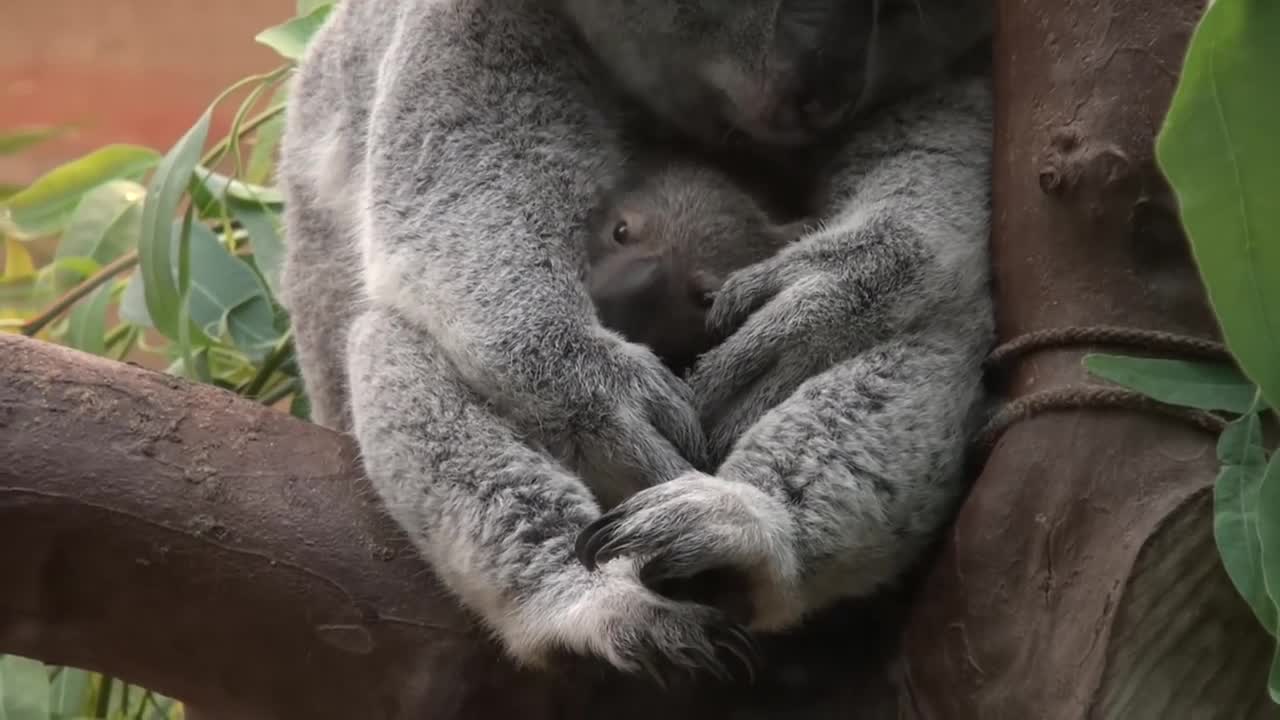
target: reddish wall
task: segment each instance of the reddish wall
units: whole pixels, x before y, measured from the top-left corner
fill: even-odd
[[[0,3],[0,132],[24,125],[79,123],[78,132],[12,157],[0,157],[0,182],[23,183],[65,160],[111,142],[128,142],[167,149],[192,123],[221,89],[243,76],[271,69],[278,61],[272,51],[252,41],[258,30],[288,18],[294,10],[294,0],[14,0]],[[215,138],[224,133],[234,108],[228,107],[216,116]]]

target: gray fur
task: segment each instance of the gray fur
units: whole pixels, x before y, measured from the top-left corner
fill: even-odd
[[[603,658],[621,669],[722,668],[735,657],[749,663],[749,639],[715,608],[664,598],[644,583],[726,563],[751,579],[752,628],[782,628],[840,596],[863,594],[892,578],[941,522],[958,489],[959,458],[978,391],[978,359],[990,336],[985,259],[988,128],[986,88],[951,81],[870,118],[840,153],[820,230],[778,256],[730,278],[712,314],[737,332],[705,359],[689,388],[650,351],[599,325],[584,283],[588,212],[621,174],[645,111],[700,142],[718,140],[726,127],[754,142],[809,143],[838,123],[843,105],[861,114],[933,76],[980,28],[987,2],[880,0],[876,12],[904,2],[921,13],[886,13],[874,32],[844,0],[545,0],[343,0],[307,53],[291,102],[281,164],[289,245],[282,297],[295,322],[299,360],[318,423],[355,431],[372,484],[447,585],[521,663],[540,664],[560,649]],[[692,472],[707,465],[700,411],[723,452],[738,428],[746,429],[714,478]],[[819,45],[853,37],[866,52],[827,54]],[[822,103],[797,68],[816,68]]]
[[[961,461],[982,407],[980,367],[993,339],[987,256],[990,133],[989,92],[985,79],[950,82],[879,114],[857,132],[837,158],[824,226],[777,255],[730,277],[712,307],[712,323],[736,332],[701,359],[690,377],[711,435],[713,458],[728,455],[713,478],[696,472],[638,493],[597,521],[579,545],[589,566],[621,558],[651,558],[646,571],[656,577],[686,577],[721,567],[736,568],[752,585],[753,629],[783,629],[842,596],[867,596],[895,579],[946,520],[961,491]]]

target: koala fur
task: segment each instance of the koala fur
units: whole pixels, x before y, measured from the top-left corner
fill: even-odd
[[[988,82],[952,70],[953,62],[987,34],[991,9],[978,0],[343,0],[314,39],[295,81],[280,164],[289,244],[281,297],[293,318],[299,360],[316,422],[355,433],[373,487],[448,588],[492,631],[515,661],[536,666],[560,651],[601,658],[623,671],[726,671],[752,663],[752,631],[786,630],[840,598],[864,596],[893,581],[945,522],[961,488],[961,459],[980,399],[979,365],[992,337],[987,260],[990,105]],[[728,146],[824,159],[816,229],[773,257],[728,276],[710,311],[710,322],[728,338],[701,359],[685,384],[649,350],[600,325],[585,285],[590,210],[619,179],[630,155],[662,131],[707,148]],[[663,595],[675,583],[719,570],[731,573],[743,587],[742,611]]]

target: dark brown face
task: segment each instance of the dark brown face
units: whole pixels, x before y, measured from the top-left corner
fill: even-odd
[[[722,279],[691,266],[688,254],[673,246],[670,238],[655,230],[643,216],[621,211],[600,242],[612,246],[590,269],[588,287],[602,324],[622,334],[629,340],[647,345],[671,368],[682,371],[691,365],[694,359],[714,345],[715,341],[706,326],[706,316]]]
[[[795,227],[772,224],[750,197],[723,177],[705,170],[676,167],[658,171],[610,199],[598,219],[589,248],[588,289],[602,324],[634,342],[647,345],[672,369],[681,372],[719,341],[705,323],[716,292],[731,272],[771,256],[795,236]]]

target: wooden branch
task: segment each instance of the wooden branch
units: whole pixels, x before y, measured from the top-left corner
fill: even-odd
[[[1000,441],[960,514],[943,555],[922,589],[909,625],[900,676],[903,701],[916,717],[952,720],[1197,717],[1210,718],[1270,717],[1264,690],[1270,643],[1222,572],[1212,539],[1210,489],[1217,470],[1213,436],[1159,416],[1129,411],[1086,410],[1047,414],[1013,426]],[[1139,0],[1036,2],[1001,0],[995,53],[997,97],[993,248],[1001,337],[1006,341],[1033,331],[1076,325],[1119,325],[1212,338],[1217,332],[1177,219],[1175,203],[1153,160],[1153,139],[1169,104],[1189,36],[1201,12],[1200,0]],[[1080,362],[1086,348],[1045,350],[1024,360],[1011,376],[1012,397],[1088,382]]]
[[[190,702],[219,717],[451,717],[423,711],[425,700],[449,708],[477,693],[488,695],[469,718],[506,717],[533,707],[545,692],[540,684],[497,663],[492,649],[438,587],[399,531],[381,514],[356,468],[354,447],[347,439],[207,386],[10,335],[0,337],[0,573],[0,650],[112,673]]]
[[[596,663],[568,658],[543,672],[517,671],[442,589],[400,530],[385,515],[359,469],[350,439],[218,389],[14,335],[0,335],[0,578],[0,650],[109,673],[186,701],[202,720],[321,719],[541,720],[770,718],[778,707],[850,712],[885,701],[879,667],[851,665],[868,639],[884,635],[878,616],[836,614],[814,634],[769,644],[771,658],[804,657],[807,665],[770,668],[771,677],[750,688],[695,684],[662,692],[643,679],[623,678]]]

